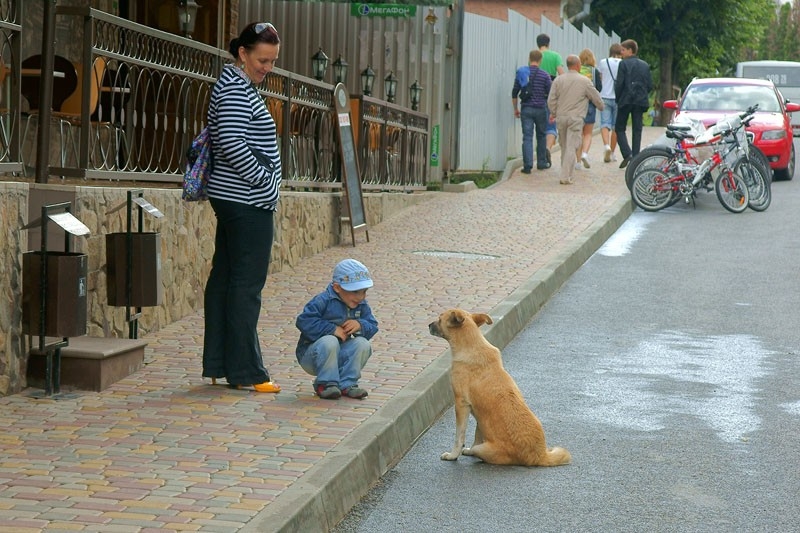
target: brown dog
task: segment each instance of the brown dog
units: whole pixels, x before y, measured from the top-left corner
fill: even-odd
[[[456,460],[460,454],[477,457],[487,463],[506,465],[541,466],[554,466],[568,464],[572,458],[566,449],[558,447],[547,450],[544,432],[540,421],[527,406],[521,393],[513,379],[503,368],[500,351],[485,339],[479,328],[482,324],[492,324],[492,319],[487,314],[472,314],[459,309],[451,309],[441,314],[437,320],[429,324],[429,332],[448,341],[452,355],[451,380],[454,396],[454,405],[456,420],[455,444],[452,450],[441,455],[442,460]],[[468,417],[470,413],[475,417],[477,424],[473,446],[464,449]]]

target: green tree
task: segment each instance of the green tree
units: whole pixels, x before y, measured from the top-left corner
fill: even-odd
[[[639,44],[640,56],[653,67],[659,102],[675,98],[679,90],[695,77],[731,75],[735,70],[736,63],[744,58],[748,49],[753,49],[760,41],[775,10],[773,0],[709,0],[702,2],[691,0],[594,0],[591,6],[590,25],[616,32],[623,39],[632,38]]]
[[[782,4],[768,25],[769,30],[765,32],[762,39],[757,48],[757,52],[752,53],[749,59],[797,61],[800,56],[800,0],[795,0],[793,5],[788,3]]]

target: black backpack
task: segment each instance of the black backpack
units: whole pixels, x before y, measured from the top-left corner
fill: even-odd
[[[529,70],[528,80],[526,84],[522,86],[518,94],[519,102],[527,102],[531,100],[533,96],[533,90],[532,77]],[[519,67],[522,68],[531,68],[529,67]]]

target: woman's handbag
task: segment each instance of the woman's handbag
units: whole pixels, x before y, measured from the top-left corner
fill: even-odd
[[[182,199],[188,201],[198,201],[207,200],[207,185],[213,164],[210,134],[206,125],[193,141],[190,147],[187,151],[187,162],[183,182],[183,188]]]

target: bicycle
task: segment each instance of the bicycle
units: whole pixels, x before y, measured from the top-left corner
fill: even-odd
[[[687,203],[694,200],[698,189],[715,190],[720,203],[729,211],[739,214],[749,206],[756,210],[766,209],[771,198],[771,189],[767,180],[769,175],[757,153],[751,150],[744,129],[752,118],[757,105],[736,116],[726,117],[710,128],[698,134],[690,125],[672,125],[668,127],[667,136],[676,140],[676,147],[650,147],[642,151],[630,164],[635,166],[630,187],[633,201],[641,208],[648,211],[657,211],[674,204],[682,197]],[[696,152],[697,148],[711,148],[712,155],[699,163]],[[751,206],[750,190],[754,190],[754,201]],[[718,176],[715,180],[713,172],[718,170]]]

